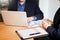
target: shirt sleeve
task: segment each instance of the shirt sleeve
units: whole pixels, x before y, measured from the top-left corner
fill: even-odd
[[[49,33],[49,37],[53,39],[57,39],[60,40],[59,36],[60,38],[60,29],[57,29],[57,31],[54,27],[50,26],[51,27],[48,27],[46,31]]]

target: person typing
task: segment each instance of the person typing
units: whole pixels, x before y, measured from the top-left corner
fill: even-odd
[[[20,11],[24,12],[25,11],[27,15],[27,21],[29,22],[39,20],[43,19],[43,15],[42,11],[41,11],[36,3],[32,0],[13,0],[11,4],[10,6],[9,4],[8,10],[11,11]]]

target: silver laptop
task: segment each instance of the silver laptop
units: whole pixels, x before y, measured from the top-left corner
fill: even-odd
[[[26,12],[22,12],[14,11],[1,11],[3,19],[5,24],[9,25],[20,26],[28,26],[27,19]]]

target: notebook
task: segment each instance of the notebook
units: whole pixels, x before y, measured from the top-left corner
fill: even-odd
[[[26,12],[16,11],[1,11],[1,12],[3,19],[4,23],[7,25],[20,26],[26,26],[30,28],[32,27],[36,27],[40,25],[41,23],[41,21],[40,20],[36,21],[33,21],[29,23],[27,23],[27,17]]]
[[[32,28],[23,30],[17,30],[17,33],[20,37],[24,39],[30,38],[34,37],[32,38],[37,37],[41,37],[48,36],[48,33],[43,29],[39,27],[34,27],[36,28]]]

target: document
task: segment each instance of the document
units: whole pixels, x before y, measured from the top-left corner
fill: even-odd
[[[42,23],[42,21],[40,20],[36,20],[38,21],[33,21],[28,23],[28,28],[37,27],[39,27]]]
[[[48,33],[43,29],[39,27],[35,27],[37,28],[33,28],[22,30],[17,30],[18,35],[24,39],[30,38],[33,37],[41,37],[48,36]]]

